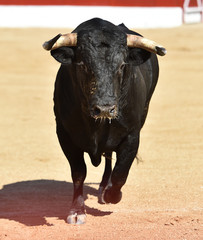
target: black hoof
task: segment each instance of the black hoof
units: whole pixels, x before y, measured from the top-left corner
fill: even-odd
[[[105,188],[100,186],[99,191],[98,199],[98,203],[102,204],[106,204],[110,203],[115,204],[119,202],[122,198],[122,192],[120,191],[116,191],[114,189],[113,191],[111,187],[107,187]]]
[[[112,188],[107,189],[109,188],[107,188],[104,193],[104,201],[107,203],[117,204],[122,198],[122,192],[120,191],[116,191],[112,190]]]
[[[85,223],[86,218],[86,214],[79,214],[76,213],[68,215],[67,219],[67,223],[70,224],[80,225]]]

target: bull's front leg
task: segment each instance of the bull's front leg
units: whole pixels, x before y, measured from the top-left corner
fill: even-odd
[[[118,150],[117,153],[117,161],[112,173],[111,178],[111,180],[105,190],[104,189],[103,199],[105,203],[111,203],[115,204],[119,202],[121,200],[122,196],[121,188],[125,183],[127,179],[130,168],[137,154],[138,149],[139,145],[139,133],[135,133],[130,135],[129,135],[125,141],[120,145]]]
[[[109,152],[105,153],[105,169],[103,175],[102,180],[100,184],[99,189],[98,202],[102,204],[104,204],[105,203],[103,198],[104,192],[104,191],[106,188],[109,182],[112,171],[112,152]]]
[[[83,193],[83,185],[86,175],[86,166],[84,161],[83,154],[81,154],[77,152],[73,158],[69,156],[69,160],[68,158],[70,164],[72,177],[74,189],[73,198],[72,204],[69,212],[67,218],[67,223],[72,224],[81,224],[85,223],[86,216],[85,211],[85,207]]]
[[[86,177],[86,165],[84,159],[84,153],[73,144],[68,135],[64,129],[60,124],[58,124],[57,129],[57,133],[59,141],[63,151],[69,162],[71,169],[71,175],[72,177],[74,190],[72,204],[69,212],[67,218],[67,222],[70,224],[81,224],[85,223],[86,214],[85,213],[85,207],[83,193],[83,184]]]

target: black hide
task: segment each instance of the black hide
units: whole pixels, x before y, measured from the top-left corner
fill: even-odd
[[[126,44],[126,33],[140,35],[131,31],[123,25],[116,26],[109,22],[96,18],[83,23],[74,30],[78,36],[78,42],[76,47],[65,47],[54,50],[51,53],[54,58],[62,64],[58,72],[55,85],[54,100],[54,109],[56,117],[57,131],[60,144],[70,164],[74,188],[73,202],[68,217],[68,222],[79,224],[84,222],[84,215],[85,211],[83,195],[83,185],[86,175],[86,167],[83,156],[84,152],[88,153],[94,166],[100,165],[102,155],[106,155],[106,165],[104,174],[100,185],[99,194],[99,203],[118,203],[121,199],[121,188],[125,183],[132,163],[136,156],[139,144],[140,131],[145,121],[151,97],[157,82],[159,69],[156,55],[141,49],[135,48],[128,48]],[[113,170],[111,168],[111,155],[114,150],[117,157],[116,164]]]

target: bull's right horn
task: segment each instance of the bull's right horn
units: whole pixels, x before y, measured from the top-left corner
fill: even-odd
[[[132,47],[136,47],[141,48],[146,50],[157,54],[161,56],[164,56],[167,52],[167,51],[163,46],[159,45],[155,42],[153,41],[140,36],[129,34],[127,34],[127,46]]]
[[[70,33],[66,34],[63,34],[65,35],[59,34],[57,36],[50,40],[45,42],[43,45],[43,47],[44,49],[50,51],[48,50],[53,50],[63,46],[76,46],[77,44],[77,33]]]

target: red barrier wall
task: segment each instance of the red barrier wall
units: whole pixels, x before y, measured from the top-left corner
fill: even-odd
[[[0,5],[78,5],[91,6],[89,5],[98,6],[128,6],[147,7],[173,7],[177,6],[182,7],[184,2],[184,0],[0,0]],[[194,4],[196,4],[196,0],[193,0]]]

